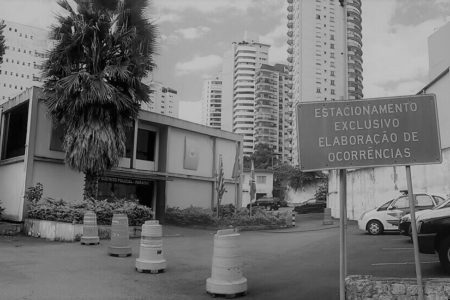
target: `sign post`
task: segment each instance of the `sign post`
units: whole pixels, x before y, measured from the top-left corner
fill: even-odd
[[[414,203],[410,171],[410,165],[425,164],[436,164],[442,161],[435,94],[423,94],[419,95],[357,100],[306,102],[297,104],[297,117],[298,141],[300,169],[304,171],[339,169],[340,185],[341,235],[341,255],[340,259],[341,271],[341,297],[346,293],[342,289],[346,274],[346,247],[345,243],[346,209],[346,169],[351,168],[403,165],[407,167],[407,174],[411,208],[411,222],[415,252],[416,262],[416,272],[419,287],[422,287],[417,245],[417,234],[414,211]]]

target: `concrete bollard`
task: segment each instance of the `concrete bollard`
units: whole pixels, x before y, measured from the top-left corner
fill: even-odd
[[[81,244],[86,245],[94,245],[99,244],[99,239],[97,221],[96,214],[92,211],[86,211],[83,218],[83,233],[81,239]]]
[[[296,212],[294,211],[292,211],[292,227],[295,227],[296,225]]]
[[[142,225],[141,240],[140,247],[139,256],[136,260],[136,264],[135,264],[137,272],[145,272],[156,273],[163,272],[166,267],[166,261],[163,256],[162,233],[162,226],[160,225],[158,220],[152,220],[150,221],[146,221],[144,225]]]
[[[112,219],[111,230],[111,242],[108,248],[108,254],[112,256],[129,256],[132,254],[132,250],[131,246],[129,242],[129,231],[128,218],[126,214],[114,214]]]
[[[331,208],[324,208],[324,216],[323,225],[333,225],[333,220],[331,218]]]
[[[242,273],[242,260],[239,251],[238,238],[240,235],[233,229],[229,229],[225,230],[218,230],[214,237],[214,245],[211,277],[206,280],[206,291],[213,296],[221,295],[230,296],[234,296],[245,295],[247,291],[247,280]]]

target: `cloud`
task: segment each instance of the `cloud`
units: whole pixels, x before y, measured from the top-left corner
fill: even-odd
[[[287,44],[283,44],[283,45],[269,48],[269,62],[272,64],[278,63],[287,64],[287,50],[288,46]]]
[[[427,20],[439,18],[444,18],[450,14],[450,2],[446,1],[438,0],[429,0],[425,1],[421,0],[397,0],[397,4],[394,16],[391,20],[391,24],[410,25],[417,25]]]
[[[200,27],[192,27],[183,29],[179,29],[175,31],[175,32],[185,39],[190,39],[190,40],[199,38],[203,36],[210,31],[211,31],[211,28],[203,26],[198,26]]]
[[[56,22],[55,18],[55,14],[64,11],[54,0],[35,0],[31,1],[27,0],[18,0],[12,1],[4,0],[0,0],[0,19],[6,19],[6,20],[40,28],[47,29],[52,24]]]
[[[269,44],[270,45],[278,45],[285,44],[287,39],[287,34],[286,36],[287,31],[286,24],[283,22],[275,27],[274,29],[266,34],[259,37],[260,42]]]
[[[166,22],[172,22],[170,23],[180,22],[182,19],[181,15],[174,13],[165,13],[167,14],[163,14],[155,18],[156,19],[155,23],[160,24]]]
[[[396,1],[365,1],[363,8],[363,40],[364,96],[368,98],[373,97],[415,93],[425,85],[428,72],[428,62],[427,39],[434,29],[443,25],[443,19],[434,19],[412,25],[397,24],[393,25],[391,21],[396,16]],[[364,39],[366,35],[370,39]]]
[[[205,56],[195,56],[192,60],[185,62],[175,64],[175,69],[176,75],[180,76],[198,72],[208,71],[212,69],[221,65],[222,61],[222,57],[215,55],[209,55]]]
[[[201,114],[202,108],[201,101],[180,101],[179,104],[179,117],[182,119],[192,122],[197,123],[201,123]]]
[[[244,12],[250,7],[254,4],[252,0],[229,0],[225,1],[209,0],[155,0],[155,6],[157,6],[163,11],[172,11],[181,12],[190,9],[202,12],[203,13],[208,13],[219,12],[225,10],[235,10],[239,11]]]

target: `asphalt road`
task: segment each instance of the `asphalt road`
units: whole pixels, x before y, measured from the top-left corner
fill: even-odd
[[[213,231],[166,227],[164,242],[165,257],[168,264],[166,271],[160,274],[144,274],[134,271],[134,263],[139,251],[139,239],[132,239],[133,255],[127,258],[115,258],[107,255],[108,241],[104,241],[98,246],[83,246],[78,243],[66,243],[50,242],[28,237],[0,238],[0,300],[25,299],[59,300],[70,299],[153,299],[157,300],[186,299],[212,299],[205,292],[206,280],[211,274],[211,263],[213,247]],[[320,214],[298,215],[298,228],[288,232],[256,231],[241,233],[240,242],[244,262],[243,271],[248,281],[248,294],[242,299],[339,299],[339,228],[333,228],[304,232],[300,231],[302,223],[322,218]],[[348,225],[348,273],[390,277],[415,277],[415,271],[412,245],[407,237],[394,234],[371,236],[359,231],[355,225]],[[449,277],[442,272],[436,255],[421,255],[423,277]]]

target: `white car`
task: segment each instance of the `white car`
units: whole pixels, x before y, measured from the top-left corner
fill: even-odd
[[[408,196],[405,192],[397,198],[393,199],[374,209],[363,213],[358,221],[359,230],[360,229],[367,232],[372,235],[377,235],[382,233],[385,231],[397,231],[401,217],[409,213],[410,209]],[[430,209],[446,201],[442,196],[425,194],[415,194],[415,207],[417,211],[426,209]]]
[[[416,212],[416,225],[421,219],[426,219],[433,218],[434,216],[438,217],[443,216],[450,215],[450,199],[433,208],[419,211]],[[400,220],[399,227],[400,233],[407,236],[411,236],[411,215],[406,213]],[[444,209],[443,212],[439,210]]]

